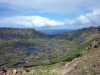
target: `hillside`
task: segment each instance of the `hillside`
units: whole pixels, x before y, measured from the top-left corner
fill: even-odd
[[[58,68],[58,71],[56,68],[57,73],[58,72],[60,71],[62,74],[67,75],[99,75],[100,73],[100,38],[98,38],[92,42],[86,49],[82,51],[82,55],[79,57],[74,59],[73,61],[66,63],[66,65],[61,68]]]
[[[32,67],[25,69],[24,67],[18,68],[12,68],[12,72],[14,70],[16,70],[19,72],[16,74],[19,74],[21,70],[22,74],[20,75],[24,75],[23,73],[24,71],[26,75],[30,75],[28,74],[33,75],[99,75],[100,73],[100,38],[98,38],[92,42],[86,49],[81,52],[81,56],[77,58],[76,58],[70,62],[68,62],[62,63],[62,62],[49,66],[42,66]],[[9,69],[6,73],[10,74],[10,75],[12,74],[10,70]]]
[[[6,40],[19,39],[23,39],[36,38],[43,38],[47,36],[48,35],[46,35],[41,32],[34,29],[25,29],[11,28],[0,28],[0,39],[2,40]]]
[[[66,68],[68,71],[65,72],[65,75],[99,75],[100,73],[100,46],[99,48],[93,51],[88,52],[88,53],[83,56],[76,59],[71,62],[68,66],[66,64],[67,67]],[[68,69],[69,69],[70,70],[68,70]]]
[[[23,66],[29,68],[27,67],[32,67],[32,69],[30,68],[32,71],[33,67],[44,66],[53,66],[53,68],[48,70],[50,70],[52,72],[58,71],[66,75],[73,75],[77,74],[82,75],[84,66],[85,68],[84,71],[86,71],[83,75],[90,73],[91,74],[89,75],[94,75],[95,72],[98,73],[95,75],[97,75],[100,73],[96,71],[92,74],[91,71],[98,68],[99,69],[100,69],[99,64],[98,66],[100,60],[99,60],[100,38],[100,27],[91,27],[89,28],[85,28],[78,30],[70,32],[66,32],[55,35],[47,35],[35,30],[36,29],[23,29],[5,28],[0,28],[0,66],[12,68],[13,67],[19,67]],[[92,65],[86,65],[89,64],[89,63]],[[58,64],[58,66],[56,65],[53,64]],[[85,65],[86,66],[88,67],[86,69]],[[93,67],[94,65],[95,63],[95,67]],[[67,65],[64,65],[65,63]],[[94,69],[89,69],[92,68]],[[96,61],[97,59],[98,61]],[[61,65],[62,63],[63,65]],[[80,58],[77,58],[78,57]],[[94,63],[91,63],[92,62]],[[58,67],[59,66],[61,67]],[[45,68],[44,69],[45,71]]]
[[[11,67],[16,67],[20,66],[19,67],[23,65],[24,66],[28,67],[29,66],[35,66],[49,64],[56,63],[62,60],[60,59],[63,58],[69,55],[72,51],[76,52],[77,48],[77,46],[75,42],[63,39],[59,39],[51,38],[51,36],[47,35],[44,34],[40,32],[35,30],[36,29],[23,29],[5,28],[1,28],[0,31],[1,29],[0,36],[0,57],[1,63],[0,61],[0,66]],[[73,45],[73,47],[70,46]]]
[[[49,68],[46,66],[39,67],[35,67],[29,68],[29,69],[31,73],[38,72],[36,73],[41,72],[41,73],[44,72],[49,73],[47,72],[52,73],[58,73],[53,75],[99,75],[100,73],[100,38],[98,38],[92,42],[86,49],[81,52],[81,56],[80,56],[77,58],[76,58],[73,60],[69,62],[63,63],[58,63],[54,65],[53,65]]]
[[[67,40],[75,42],[78,46],[78,50],[80,51],[83,50],[91,43],[97,38],[100,37],[99,33],[100,35],[100,26],[98,27],[93,27],[85,28],[77,30],[70,32],[66,32],[56,35],[53,36],[53,38],[63,39],[67,39]]]

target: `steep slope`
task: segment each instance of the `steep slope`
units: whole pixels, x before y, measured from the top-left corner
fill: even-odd
[[[19,39],[23,39],[36,38],[43,38],[48,36],[46,35],[41,32],[37,31],[34,29],[25,29],[11,28],[0,28],[0,39],[2,40],[6,40]]]
[[[83,50],[92,42],[97,38],[100,36],[100,26],[98,27],[93,27],[85,28],[77,30],[70,32],[65,32],[57,35],[51,36],[54,38],[63,39],[67,39],[76,43],[77,43],[79,52]]]
[[[88,36],[92,34],[100,34],[100,26],[98,27],[93,27],[85,28],[77,30],[76,30],[69,32],[65,32],[55,35],[51,36],[59,39],[67,39],[77,42],[75,43],[80,43],[82,41]]]
[[[62,71],[66,73],[63,74],[68,75],[99,75],[100,73],[100,39],[98,40],[99,39],[96,40],[91,44],[90,45],[88,48],[88,49],[85,50],[81,53],[84,54],[80,57],[75,59],[71,62],[69,63],[71,64],[66,64],[65,69],[66,67],[66,71],[64,70]]]
[[[82,50],[82,55],[79,57],[74,59],[73,61],[66,63],[66,65],[62,67],[53,69],[53,71],[60,73],[62,73],[64,75],[100,75],[100,38],[98,38],[92,42],[83,52]]]

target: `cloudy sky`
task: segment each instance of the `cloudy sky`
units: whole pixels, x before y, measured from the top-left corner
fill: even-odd
[[[100,24],[100,0],[0,0],[0,27],[5,27],[22,28],[28,28],[45,29],[75,29],[84,28],[82,27],[99,26]]]

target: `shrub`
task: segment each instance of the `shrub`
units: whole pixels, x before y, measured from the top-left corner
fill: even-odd
[[[75,54],[77,55],[73,55],[69,57],[66,57],[68,58],[62,61],[64,62],[69,62],[78,57],[82,55],[80,54]]]

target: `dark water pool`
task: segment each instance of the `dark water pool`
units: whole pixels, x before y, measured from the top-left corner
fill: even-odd
[[[29,51],[25,54],[28,56],[34,51],[38,49],[34,47],[26,47],[26,50]]]
[[[14,66],[18,66],[20,64],[24,64],[26,62],[17,62],[19,63],[14,64]]]

